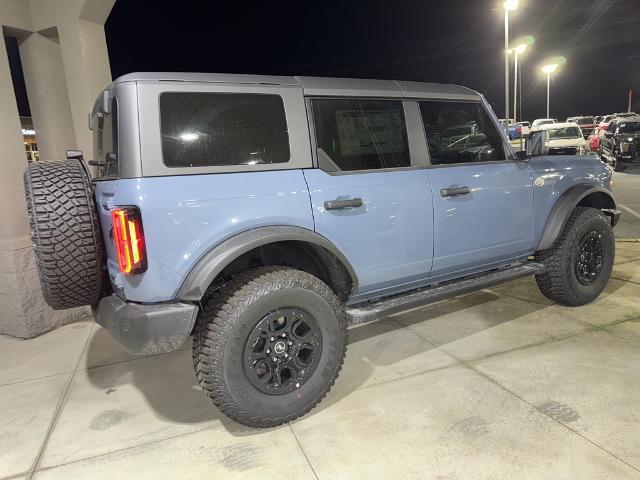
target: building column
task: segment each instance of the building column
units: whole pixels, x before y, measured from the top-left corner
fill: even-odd
[[[57,30],[55,27],[44,31],[32,33],[18,39],[21,58],[29,103],[38,145],[39,156],[40,160],[63,160],[67,150],[75,149],[77,144],[74,124],[71,112],[67,84]]]

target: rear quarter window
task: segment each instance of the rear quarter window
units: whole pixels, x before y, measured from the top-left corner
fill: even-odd
[[[160,95],[160,119],[163,161],[167,167],[190,167],[271,164],[287,163],[290,158],[290,150],[288,133],[283,101],[279,95],[268,94],[167,92]]]

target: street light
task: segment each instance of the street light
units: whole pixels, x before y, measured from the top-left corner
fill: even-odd
[[[517,9],[519,5],[519,0],[504,0],[503,6],[505,15],[504,20],[505,24],[504,31],[504,41],[505,71],[505,118],[506,126],[508,129],[509,123],[509,52],[508,54],[509,46],[509,21],[508,17],[509,11],[513,11]]]
[[[549,108],[550,100],[550,77],[553,72],[555,72],[559,65],[558,63],[552,63],[546,65],[542,67],[542,71],[547,75],[547,109],[546,118],[550,118],[550,106]]]
[[[517,96],[518,74],[518,62],[519,56],[523,54],[526,49],[527,49],[528,45],[527,43],[522,43],[513,48],[515,68],[514,69],[514,98],[513,115],[514,123],[517,123]]]

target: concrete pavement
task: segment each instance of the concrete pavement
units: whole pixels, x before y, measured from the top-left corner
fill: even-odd
[[[640,243],[618,242],[615,272],[604,294],[593,304],[575,309],[556,306],[538,292],[532,277],[439,303],[350,330],[350,347],[341,377],[328,397],[310,414],[288,426],[266,430],[249,430],[222,417],[198,388],[192,371],[189,347],[169,354],[139,358],[128,355],[90,318],[27,341],[0,336],[0,478],[70,479],[144,478],[157,479],[193,478],[308,479],[360,478],[481,479],[640,479]]]

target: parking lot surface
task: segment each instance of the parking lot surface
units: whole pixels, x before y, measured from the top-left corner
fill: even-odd
[[[198,387],[192,370],[190,346],[170,354],[138,358],[130,357],[90,318],[26,341],[0,336],[0,478],[71,479],[164,478],[332,479],[336,478],[521,479],[640,479],[640,243],[618,242],[614,276],[604,294],[593,304],[575,309],[556,306],[539,294],[532,277],[432,305],[350,330],[350,346],[342,375],[326,400],[305,417],[287,426],[268,430],[251,430],[233,423],[218,413]]]

